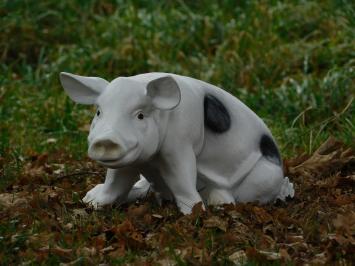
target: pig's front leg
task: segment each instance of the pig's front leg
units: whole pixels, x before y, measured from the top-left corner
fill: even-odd
[[[124,202],[129,192],[133,186],[136,181],[139,180],[139,173],[133,169],[127,168],[123,168],[119,169],[108,169],[106,174],[105,183],[96,185],[94,188],[87,192],[86,196],[83,198],[83,202],[90,204],[95,208],[99,208],[106,205],[112,204],[115,202]]]
[[[161,169],[162,177],[171,191],[175,199],[176,203],[178,207],[182,213],[187,214],[191,213],[193,206],[199,202],[203,202],[196,188],[197,174],[196,162],[196,158],[194,153],[191,147],[181,148],[175,150],[172,154],[163,155],[164,162]]]

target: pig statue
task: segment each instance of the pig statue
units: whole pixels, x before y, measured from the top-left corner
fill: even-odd
[[[293,184],[284,176],[280,154],[270,131],[259,117],[238,99],[220,88],[202,81],[188,77],[167,73],[149,73],[128,77],[119,77],[110,82],[98,77],[87,77],[61,72],[60,81],[66,92],[73,101],[83,104],[94,104],[97,108],[96,114],[92,122],[88,139],[89,144],[88,153],[89,157],[108,168],[105,181],[89,191],[82,201],[98,207],[114,203],[122,203],[144,195],[150,187],[164,199],[174,200],[181,212],[185,214],[190,213],[194,205],[200,202],[204,204],[218,204],[257,201],[261,203],[273,202],[277,199],[285,200],[287,196],[293,197],[294,193]]]

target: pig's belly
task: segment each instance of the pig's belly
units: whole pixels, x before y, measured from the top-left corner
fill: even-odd
[[[247,175],[253,168],[262,156],[261,151],[254,151],[249,154],[245,159],[235,163],[233,166],[231,162],[226,163],[222,161],[214,161],[213,159],[209,160],[197,161],[197,172],[199,183],[219,188],[232,189],[237,187],[244,179]]]

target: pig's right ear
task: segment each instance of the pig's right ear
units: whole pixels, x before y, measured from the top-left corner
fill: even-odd
[[[94,104],[98,96],[99,96],[109,83],[109,82],[101,78],[97,77],[87,77],[71,74],[72,73],[60,72],[60,80],[61,84],[70,98],[74,101],[78,103],[85,104]]]
[[[146,94],[151,98],[153,106],[159,109],[166,110],[170,110],[175,108],[180,103],[181,97],[181,92],[179,87],[177,83],[172,76],[164,76],[159,78],[158,78],[149,82],[146,89]]]

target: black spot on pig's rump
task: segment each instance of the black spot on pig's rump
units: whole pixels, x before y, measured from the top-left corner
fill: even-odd
[[[281,159],[279,151],[275,143],[271,137],[267,135],[263,135],[261,138],[260,143],[260,149],[263,156],[270,161],[276,164],[281,165]]]
[[[231,124],[231,119],[228,111],[221,101],[219,100],[215,97],[209,94],[207,94],[204,99],[204,122],[206,127],[212,131],[218,133],[222,133],[226,131],[230,128]]]

